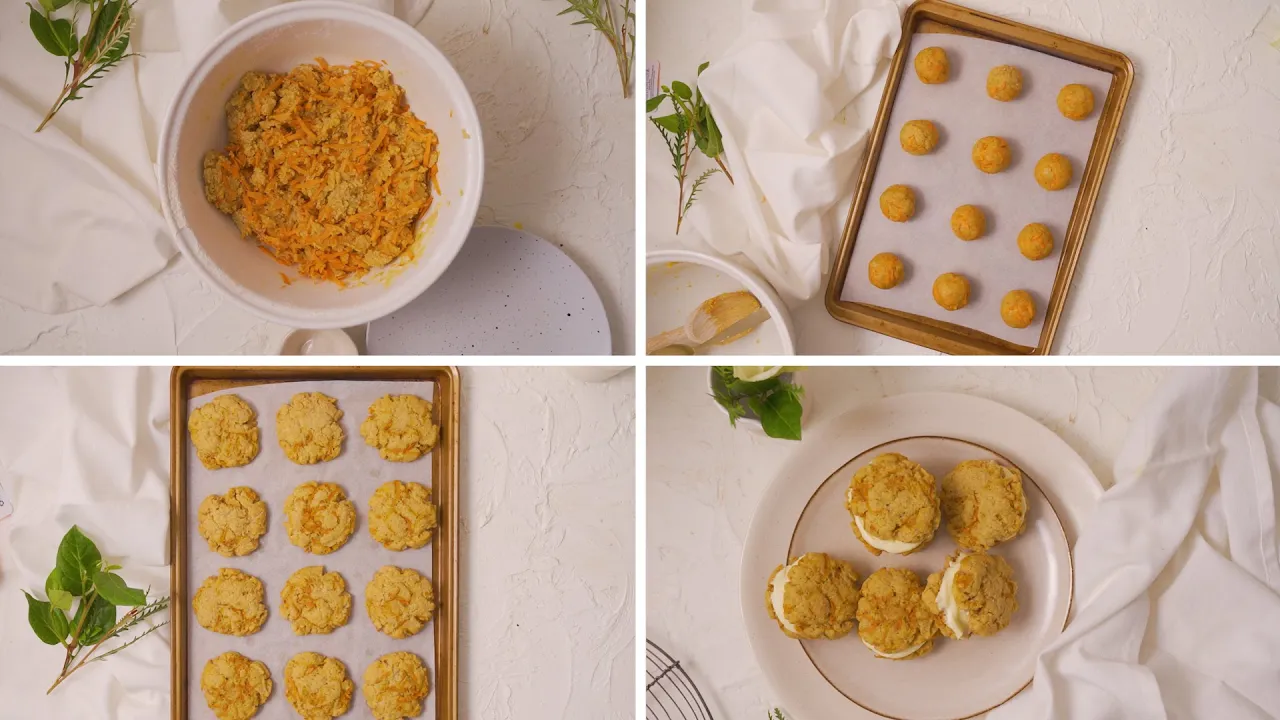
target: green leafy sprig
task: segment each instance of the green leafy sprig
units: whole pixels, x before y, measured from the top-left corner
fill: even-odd
[[[727,412],[732,426],[736,427],[737,420],[752,415],[760,420],[766,435],[779,439],[800,440],[803,388],[793,383],[786,369],[774,377],[754,382],[737,379],[732,366],[714,366],[712,388],[714,400]]]
[[[723,138],[710,109],[700,91],[675,80],[670,86],[662,85],[660,93],[647,101],[646,110],[650,114],[658,110],[669,99],[675,111],[670,114],[649,118],[667,144],[679,190],[676,229],[677,235],[698,192],[706,181],[717,172],[722,172],[732,185],[733,178],[724,160]],[[689,166],[695,148],[714,161],[719,168],[706,171],[689,185]],[[709,63],[704,63],[698,67],[698,77],[708,67]]]
[[[56,564],[45,582],[46,601],[41,601],[24,591],[27,600],[29,624],[38,638],[47,645],[61,645],[67,650],[60,674],[46,692],[50,693],[69,676],[89,663],[103,660],[137,642],[169,622],[147,623],[143,632],[111,649],[99,652],[107,641],[118,639],[140,627],[152,616],[168,608],[169,598],[148,599],[148,591],[129,587],[116,572],[121,566],[105,563],[97,546],[74,525],[64,536],[58,548]],[[117,618],[119,607],[129,607],[122,617]]]
[[[768,715],[768,720],[786,720],[783,714],[781,709],[775,707]]]
[[[557,15],[564,15],[574,13],[581,17],[572,25],[591,25],[606,39],[614,52],[622,86],[623,98],[630,98],[633,84],[635,44],[635,24],[636,18],[631,0],[623,0],[615,10],[614,0],[567,0],[568,7]]]
[[[130,36],[135,24],[133,9],[136,0],[39,0],[39,7],[30,3],[29,24],[34,37],[47,52],[64,59],[64,86],[35,132],[40,132],[67,102],[83,99],[83,92],[89,89],[110,70],[135,53],[128,53]],[[81,8],[87,8],[89,22],[81,24]],[[77,29],[82,27],[85,34],[80,38]],[[71,6],[70,13],[60,12],[67,6]]]

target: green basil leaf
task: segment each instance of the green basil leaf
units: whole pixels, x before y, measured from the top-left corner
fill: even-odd
[[[114,627],[116,620],[116,607],[99,595],[94,597],[92,604],[88,607],[87,614],[79,636],[79,644],[84,645],[89,645],[97,643]],[[81,618],[86,612],[86,604],[82,600],[72,620],[72,627],[80,627]]]
[[[699,76],[706,70],[710,63],[709,61],[701,63],[697,70],[697,75]]]
[[[657,109],[667,97],[666,93],[661,93],[648,100],[646,104],[646,113],[650,113]]]
[[[82,49],[90,56],[101,54],[98,46],[103,43],[113,26],[118,22],[126,22],[128,17],[128,6],[121,0],[108,0],[93,17],[91,25],[83,41]]]
[[[749,400],[750,407],[760,418],[763,428],[768,436],[780,439],[801,440],[801,422],[802,406],[795,393],[785,390],[780,390],[763,397],[754,397]]]
[[[651,118],[653,122],[663,128],[677,135],[683,135],[686,131],[687,127],[687,123],[684,117],[678,114],[673,114],[655,118]]]
[[[73,595],[78,597],[86,595],[92,587],[93,574],[99,570],[101,565],[101,555],[95,544],[74,525],[63,538],[57,552],[57,569],[60,574],[63,588]]]
[[[23,591],[27,599],[29,624],[36,635],[44,644],[55,645],[60,644],[66,637],[66,618],[58,611],[58,616],[62,617],[63,625],[60,633],[59,628],[55,627],[54,612],[50,603],[37,600],[27,592]]]
[[[97,572],[93,578],[94,587],[98,590],[98,595],[115,606],[139,606],[147,604],[145,591],[128,587],[121,577],[113,573]]]
[[[45,590],[50,603],[53,607],[63,611],[69,611],[73,603],[73,596],[67,591],[63,587],[61,575],[58,569],[54,568],[49,575],[46,581]]]
[[[33,34],[42,47],[51,54],[62,57],[66,54],[64,48],[60,45],[59,40],[53,26],[53,22],[33,6],[29,5],[30,9],[29,18],[29,24]]]
[[[674,81],[671,86],[672,92],[678,97],[685,100],[692,98],[693,93],[689,86],[682,82],[678,81]]]

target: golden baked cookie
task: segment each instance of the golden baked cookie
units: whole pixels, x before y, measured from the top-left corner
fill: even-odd
[[[217,397],[192,411],[188,420],[188,430],[200,461],[205,468],[212,470],[246,465],[254,459],[259,451],[259,432],[256,413],[244,400],[232,393]]]
[[[229,651],[210,659],[205,665],[201,674],[201,690],[210,709],[219,720],[248,720],[256,715],[258,710],[270,696],[273,686],[269,669],[263,662],[251,660],[237,652]]]
[[[295,655],[285,664],[284,675],[286,699],[303,720],[331,720],[345,714],[349,709],[354,689],[354,685],[347,673],[346,667],[339,659],[312,652],[303,652]]]
[[[412,653],[400,651],[381,656],[368,667],[364,673],[362,692],[375,720],[400,720],[418,716],[422,711],[423,701],[430,693],[430,683],[426,669],[420,659]]]
[[[291,575],[281,590],[281,614],[290,621],[295,635],[326,634],[345,624],[349,618],[352,599],[342,575],[335,571],[325,572],[323,566],[316,565],[302,568]]]
[[[935,280],[932,290],[933,298],[938,305],[949,311],[953,311],[965,307],[968,303],[970,292],[969,282],[965,276],[955,273],[944,273]]]
[[[914,69],[919,79],[926,84],[938,84],[948,81],[950,68],[948,56],[941,47],[928,47],[918,53],[914,60]]]
[[[253,634],[261,628],[267,617],[267,608],[264,602],[264,590],[262,582],[257,578],[234,568],[221,568],[218,573],[205,579],[194,595],[192,605],[198,623],[208,630],[222,634],[241,636]]]
[[[951,228],[956,237],[965,241],[971,241],[982,237],[986,231],[986,220],[985,215],[979,207],[972,205],[963,205],[956,208],[951,217]]]
[[[407,462],[412,461],[431,451],[438,441],[440,427],[431,420],[432,404],[417,395],[387,395],[375,401],[369,408],[367,419],[362,423],[360,431],[367,444],[377,449],[383,459],[396,462]]]
[[[934,123],[928,120],[911,120],[904,124],[900,132],[900,143],[903,150],[912,155],[925,155],[931,152],[936,148],[939,138],[938,132]]]
[[[894,254],[885,252],[875,255],[871,260],[868,267],[869,282],[874,286],[881,289],[890,289],[901,283],[905,276],[905,267],[900,258]]]
[[[940,508],[934,477],[920,465],[898,453],[886,453],[876,457],[868,464],[857,470],[853,476],[846,494],[846,507],[852,519],[851,526],[856,537],[875,556],[884,552],[907,555],[920,550],[932,539],[940,521]]]
[[[415,570],[383,565],[376,573],[366,587],[365,603],[367,612],[376,629],[394,638],[402,639],[416,634],[431,620],[435,609],[434,594],[430,581]]]
[[[947,518],[947,529],[958,545],[969,550],[986,550],[1001,542],[1014,538],[1024,530],[1027,505],[1020,471],[989,460],[973,460],[960,463],[942,479],[942,506]]]
[[[333,460],[340,454],[344,433],[339,421],[343,415],[335,399],[318,392],[302,392],[294,395],[277,413],[277,433],[279,444],[287,457],[295,463],[304,465]]]
[[[1069,119],[1078,121],[1086,118],[1093,113],[1095,101],[1091,89],[1084,85],[1078,84],[1068,84],[1061,89],[1057,97],[1057,106],[1062,115]]]
[[[335,483],[319,483],[312,481],[298,485],[285,501],[285,526],[291,543],[307,552],[315,554],[326,554],[334,552],[346,543],[354,529],[355,511],[352,502],[348,500],[343,489]]]
[[[986,85],[987,93],[990,98],[1004,102],[1012,101],[1021,94],[1023,87],[1023,75],[1018,67],[1010,65],[1003,65],[992,68],[989,72]]]
[[[1065,156],[1058,153],[1051,153],[1044,156],[1037,162],[1034,172],[1036,181],[1043,189],[1051,191],[1061,190],[1069,186],[1072,180],[1073,172],[1070,160]]]
[[[899,184],[888,187],[880,197],[880,207],[885,217],[894,222],[905,222],[915,215],[916,200],[914,191],[908,186]]]
[[[1048,227],[1040,223],[1030,223],[1019,232],[1017,243],[1020,253],[1025,257],[1033,261],[1043,259],[1052,253],[1054,246],[1054,240],[1051,232]]]
[[[431,489],[421,484],[396,480],[382,484],[376,489],[369,501],[368,524],[372,537],[387,549],[397,551],[425,546],[430,541],[437,524],[438,507],[432,502]]]
[[[908,569],[885,567],[874,571],[862,584],[857,612],[859,638],[877,657],[894,660],[906,660],[920,657],[931,651],[937,630],[932,613],[926,608],[922,600],[923,585],[916,573]]]
[[[1028,327],[1035,318],[1035,303],[1029,292],[1020,289],[1016,289],[1009,292],[1002,298],[1000,309],[1001,317],[1005,324],[1012,328],[1020,329]]]
[[[210,550],[226,557],[249,555],[259,547],[259,540],[266,530],[266,505],[255,491],[249,487],[238,486],[230,488],[224,495],[209,495],[201,503],[198,509],[198,531],[207,542]]]
[[[972,635],[991,636],[1008,626],[1014,613],[1018,609],[1017,586],[1011,566],[1001,557],[983,553],[967,554],[959,552],[950,557],[943,570],[930,575],[922,596],[925,606],[934,616],[935,625],[942,634],[953,639],[963,639]]]
[[[787,565],[780,565],[769,578],[765,593],[766,607],[770,617],[776,621],[784,634],[794,639],[839,639],[853,630],[859,595],[857,587],[858,575],[849,563],[819,552],[811,552],[790,560]]]
[[[1010,146],[1003,138],[995,136],[990,136],[979,139],[974,145],[972,152],[972,159],[976,167],[983,172],[989,174],[999,173],[1008,167],[1012,159],[1012,152]]]

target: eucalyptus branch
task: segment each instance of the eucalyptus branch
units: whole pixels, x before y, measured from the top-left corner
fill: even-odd
[[[623,98],[630,98],[634,71],[635,37],[635,24],[636,18],[633,8],[633,0],[622,0],[619,7],[615,9],[614,0],[566,0],[568,7],[557,15],[576,14],[582,17],[572,25],[589,25],[595,28],[605,39],[613,50],[622,86]]]

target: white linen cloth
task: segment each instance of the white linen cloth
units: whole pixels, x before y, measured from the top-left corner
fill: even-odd
[[[712,61],[698,82],[724,136],[725,152],[735,185],[718,178],[704,186],[687,219],[690,243],[699,239],[728,257],[740,253],[785,297],[804,300],[818,293],[852,198],[857,165],[876,112],[888,66],[901,34],[899,10],[891,0],[745,0],[742,35],[723,57]]]
[[[989,716],[991,720],[1036,719],[1074,720],[1227,718],[1245,720],[1280,717],[1280,563],[1277,545],[1277,479],[1280,475],[1280,407],[1259,397],[1256,369],[1199,368],[1186,370],[1168,380],[1133,425],[1115,466],[1116,485],[1103,495],[1093,516],[1082,530],[1075,549],[1077,614],[1062,636],[1040,656],[1033,686]]]
[[[62,62],[42,49],[28,29],[28,6],[19,2],[0,2],[0,219],[0,256],[0,296],[25,308],[51,314],[106,304],[163,269],[176,252],[160,209],[153,164],[167,106],[187,69],[217,36],[236,21],[281,2],[277,0],[139,0],[131,49],[142,56],[128,59],[83,94],[85,98],[67,104],[41,133],[33,133],[62,85]],[[421,20],[434,0],[347,0],[395,14],[414,25]]]

